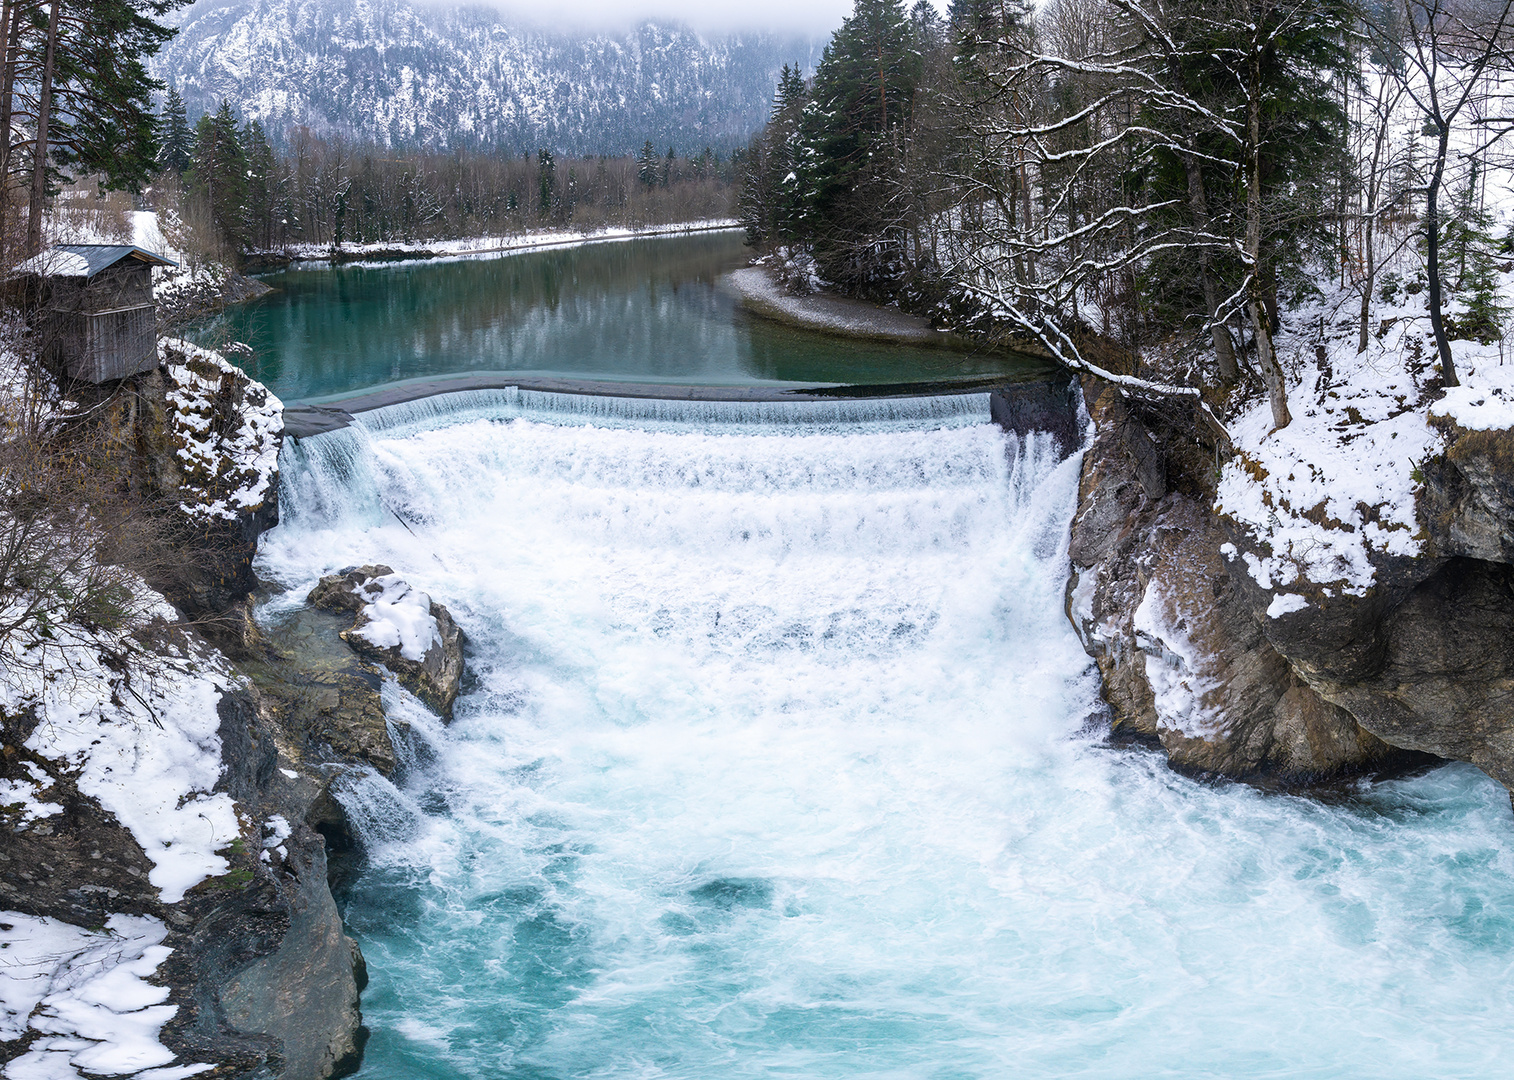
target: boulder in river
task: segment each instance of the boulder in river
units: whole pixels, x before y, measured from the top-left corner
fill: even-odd
[[[353,626],[339,635],[356,653],[386,665],[408,689],[449,720],[463,674],[463,634],[445,607],[432,601],[429,595],[413,588],[389,567],[380,565],[353,567],[323,578],[307,597],[308,604],[330,610],[352,612],[357,616]]]

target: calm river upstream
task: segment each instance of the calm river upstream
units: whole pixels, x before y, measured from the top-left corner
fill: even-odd
[[[287,400],[319,399],[411,379],[496,373],[671,383],[790,386],[845,383],[895,383],[1026,372],[1028,364],[1008,356],[855,341],[807,332],[744,314],[735,295],[718,280],[750,258],[739,231],[632,240],[491,257],[293,270],[263,278],[276,292],[225,314],[213,331],[252,345],[258,360],[250,372]]]
[[[987,396],[787,404],[673,403],[492,391],[361,414],[354,426],[285,445],[282,524],[264,538],[259,573],[288,588],[261,611],[275,625],[325,572],[385,562],[449,608],[468,636],[470,680],[447,727],[394,685],[385,692],[404,764],[395,780],[350,773],[340,791],[367,855],[340,898],[372,973],[362,1008],[371,1032],[361,1080],[852,1078],[1503,1078],[1514,1058],[1514,858],[1507,793],[1474,768],[1456,765],[1313,799],[1179,777],[1154,753],[1108,745],[1096,677],[1062,610],[1079,459],[1060,460],[1047,437],[1007,435],[990,422]],[[465,263],[284,274],[281,294],[239,317],[270,356],[264,377],[291,399],[482,367],[686,381],[857,381],[961,372],[974,357],[865,348],[744,321],[713,281],[742,256],[734,236],[708,236]]]

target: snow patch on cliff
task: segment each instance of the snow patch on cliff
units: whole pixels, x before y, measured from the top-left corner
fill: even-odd
[[[165,645],[160,667],[127,679],[88,643],[54,644],[34,648],[0,670],[0,707],[13,715],[32,708],[40,718],[25,747],[55,762],[75,777],[80,792],[96,800],[129,830],[154,866],[148,877],[165,903],[175,903],[198,882],[227,872],[230,864],[217,853],[238,838],[240,826],[229,794],[212,792],[222,772],[217,703],[231,680],[215,653]]]
[[[159,348],[169,380],[167,396],[170,409],[169,434],[187,481],[180,509],[191,521],[202,524],[235,520],[240,514],[263,506],[276,492],[278,457],[283,427],[283,402],[219,354],[178,339],[164,339]]]
[[[1438,440],[1420,403],[1424,389],[1408,366],[1403,328],[1359,355],[1345,334],[1321,343],[1314,332],[1325,314],[1316,307],[1289,314],[1289,325],[1299,329],[1279,335],[1279,353],[1301,373],[1300,385],[1291,389],[1293,423],[1273,431],[1269,405],[1262,400],[1231,426],[1237,455],[1222,468],[1216,509],[1248,528],[1264,548],[1263,556],[1246,558],[1253,577],[1265,588],[1290,585],[1301,579],[1354,595],[1364,595],[1375,581],[1372,553],[1415,556],[1422,549],[1415,517],[1415,470]]]
[[[209,1063],[170,1067],[176,1056],[158,1041],[161,1028],[178,1010],[166,1003],[170,990],[147,982],[172,951],[161,944],[168,932],[160,919],[144,916],[112,915],[102,930],[88,930],[49,918],[39,918],[15,912],[0,912],[0,1040],[13,1041],[33,1032],[34,1041],[4,1068],[6,1080],[72,1080],[87,1075],[132,1075],[153,1080],[179,1080],[213,1068]]]
[[[22,763],[30,778],[19,779],[0,779],[0,810],[17,815],[11,823],[13,828],[23,828],[33,822],[63,813],[62,805],[45,801],[42,797],[53,784],[53,780],[32,761]]]

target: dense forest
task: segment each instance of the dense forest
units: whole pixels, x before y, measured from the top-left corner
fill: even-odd
[[[723,159],[707,148],[682,156],[646,143],[635,157],[560,158],[548,148],[523,155],[461,151],[403,154],[295,128],[275,147],[258,122],[240,123],[227,103],[189,127],[182,97],[170,90],[161,122],[160,174],[153,186],[152,199],[169,217],[179,220],[198,248],[231,259],[245,252],[280,250],[295,244],[330,246],[345,243],[399,243],[524,232],[535,227],[591,230],[608,226],[636,227],[730,215],[739,156]]]
[[[954,0],[944,20],[926,0],[907,11],[899,0],[857,0],[854,13],[835,34],[812,78],[788,68],[779,82],[768,126],[751,144],[740,203],[747,234],[801,289],[806,281],[892,301],[947,323],[1029,340],[1072,367],[1102,373],[1136,390],[1212,399],[1244,381],[1266,387],[1278,427],[1289,422],[1286,381],[1273,345],[1283,310],[1328,279],[1358,292],[1360,347],[1365,350],[1374,290],[1425,291],[1443,384],[1457,383],[1449,337],[1502,338],[1506,314],[1497,305],[1493,268],[1505,257],[1488,208],[1489,174],[1504,167],[1499,140],[1514,123],[1499,76],[1514,71],[1509,0],[1053,0],[1037,9],[1007,0]],[[1138,378],[1110,359],[1111,345],[1168,357],[1161,378]],[[1460,300],[1460,321],[1445,314],[1452,294]]]

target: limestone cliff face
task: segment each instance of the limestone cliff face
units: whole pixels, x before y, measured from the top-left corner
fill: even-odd
[[[1096,433],[1084,459],[1079,508],[1072,527],[1069,615],[1101,672],[1116,728],[1156,738],[1178,769],[1243,778],[1305,782],[1408,762],[1416,752],[1472,762],[1514,790],[1514,432],[1467,432],[1445,425],[1445,453],[1424,462],[1419,512],[1428,543],[1423,555],[1372,557],[1376,581],[1363,597],[1308,589],[1308,606],[1278,613],[1275,594],[1258,585],[1244,565],[1256,542],[1213,511],[1214,448],[1195,443],[1192,424],[1171,412],[1131,405],[1111,390],[1093,384],[1084,388]]]
[[[1321,695],[1351,712],[1362,726],[1393,745],[1475,764],[1514,792],[1514,430],[1470,431],[1440,421],[1445,450],[1422,463],[1424,482],[1416,507],[1427,545],[1419,558],[1375,558],[1377,585],[1366,597],[1319,597],[1301,611],[1270,619],[1263,614],[1268,598],[1248,580],[1251,604],[1270,642]]]
[[[111,392],[104,419],[112,438],[132,452],[136,481],[147,503],[172,521],[183,555],[179,574],[155,583],[177,607],[191,615],[219,619],[239,610],[257,583],[251,568],[260,535],[278,523],[278,457],[282,443],[282,404],[267,389],[219,355],[178,340],[159,343],[162,367],[127,380]],[[222,634],[217,643],[232,645]]]
[[[277,460],[282,435],[281,404],[225,359],[182,343],[164,343],[164,367],[102,390],[105,433],[130,452],[143,504],[168,519],[189,572],[156,583],[174,604],[212,630],[215,641],[241,665],[215,709],[222,775],[214,790],[231,795],[240,829],[219,852],[230,867],[168,904],[148,878],[154,867],[131,830],[80,789],[68,767],[35,750],[40,719],[35,709],[0,715],[0,779],[43,783],[60,812],[32,822],[16,807],[0,807],[0,908],[92,929],[114,914],[155,917],[167,927],[170,953],[155,975],[176,1008],[159,1039],[181,1062],[213,1064],[208,1076],[257,1080],[321,1080],[353,1071],[359,1064],[364,1036],[358,998],[366,975],[358,947],[345,933],[328,881],[325,830],[341,832],[341,810],[330,798],[328,761],[394,762],[378,692],[380,678],[344,649],[346,663],[313,679],[292,668],[272,676],[284,659],[269,650],[247,616],[258,537],[277,521]],[[27,1052],[24,1039],[0,1045],[0,1063]]]
[[[1421,514],[1436,554],[1458,556],[1502,564],[1514,563],[1514,430],[1467,430],[1448,420],[1431,417],[1445,439],[1446,452],[1423,463],[1425,493],[1420,503]]]
[[[1303,782],[1379,765],[1392,756],[1392,749],[1360,727],[1348,711],[1323,699],[1269,642],[1254,616],[1244,585],[1220,552],[1230,538],[1210,506],[1213,452],[1178,434],[1185,418],[1177,415],[1138,417],[1118,394],[1094,383],[1087,388],[1089,412],[1096,434],[1085,455],[1078,508],[1072,527],[1068,613],[1086,648],[1099,667],[1116,729],[1158,740],[1175,767],[1197,773]]]

